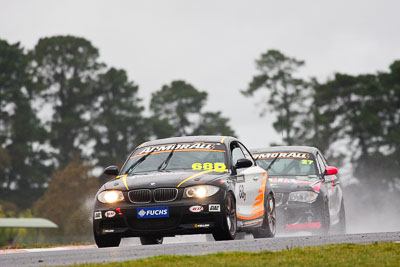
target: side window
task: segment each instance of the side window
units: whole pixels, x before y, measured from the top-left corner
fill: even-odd
[[[233,143],[231,146],[232,152],[232,164],[235,165],[238,159],[245,158],[246,158],[243,152],[237,143]]]
[[[321,154],[320,154],[325,165],[328,166],[329,165],[328,162],[325,157]]]
[[[248,160],[252,161],[254,167],[255,163],[250,153],[243,145],[239,143],[239,145],[243,152],[245,156],[245,158],[250,159]]]

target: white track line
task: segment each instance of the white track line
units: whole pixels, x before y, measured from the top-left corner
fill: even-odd
[[[94,245],[88,245],[84,246],[66,246],[60,247],[46,248],[42,248],[22,249],[10,249],[0,250],[0,255],[3,254],[22,253],[27,253],[44,252],[57,251],[70,250],[85,249],[92,248],[96,248],[96,246]]]

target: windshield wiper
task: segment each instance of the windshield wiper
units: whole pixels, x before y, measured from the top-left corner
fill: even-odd
[[[160,171],[161,171],[161,169],[165,170],[175,150],[176,145],[176,143],[171,151],[168,155],[166,159],[158,166],[157,170]],[[165,164],[164,168],[161,167]]]
[[[280,154],[278,152],[278,154],[268,166],[266,169],[267,172],[272,166],[278,158]]]
[[[125,173],[125,174],[129,174],[129,172],[133,171],[136,167],[144,161],[151,153],[151,152],[147,154],[142,157],[131,166],[128,169]]]

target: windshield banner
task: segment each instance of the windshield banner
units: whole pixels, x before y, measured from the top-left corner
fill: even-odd
[[[310,154],[309,153],[295,152],[271,152],[273,153],[268,153],[252,154],[253,158],[257,160],[264,159],[272,159],[277,157],[280,158],[289,158],[306,159],[310,158]]]
[[[140,148],[135,151],[134,156],[146,154],[151,153],[164,153],[172,151],[172,150],[177,151],[208,151],[221,152],[225,152],[225,148],[224,144],[218,143],[207,143],[197,142],[195,143],[184,143],[170,144],[155,146],[151,146]]]

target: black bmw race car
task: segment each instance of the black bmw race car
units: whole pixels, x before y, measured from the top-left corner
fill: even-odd
[[[277,212],[277,218],[280,223],[278,227],[278,232],[284,233],[290,231],[309,231],[315,234],[326,234],[331,233],[344,234],[346,230],[346,223],[342,189],[341,190],[339,178],[336,175],[338,172],[337,168],[329,165],[323,155],[317,148],[304,146],[279,146],[275,147],[265,148],[250,150],[258,165],[266,170],[268,174],[268,179],[275,193]]]
[[[94,237],[98,247],[107,247],[118,246],[122,237],[140,237],[141,244],[162,244],[163,237],[186,234],[198,234],[211,233],[215,240],[230,240],[235,238],[237,231],[251,232],[256,238],[275,236],[275,201],[272,189],[267,179],[266,171],[257,165],[249,152],[240,141],[232,137],[214,136],[198,136],[196,137],[177,137],[146,142],[132,152],[120,170],[115,166],[109,166],[104,170],[104,174],[117,176],[100,188],[95,198],[93,221]]]

